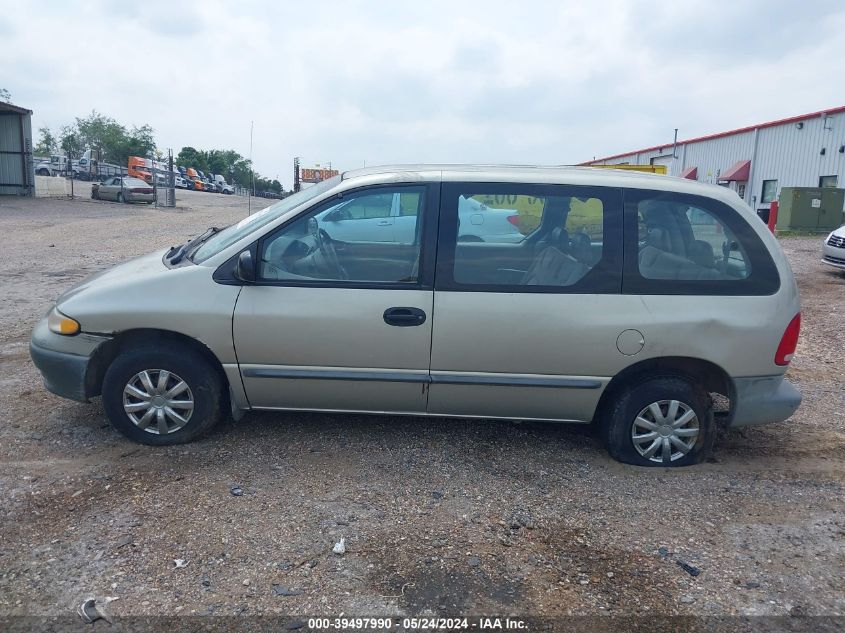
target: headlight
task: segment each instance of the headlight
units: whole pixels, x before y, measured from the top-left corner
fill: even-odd
[[[48,315],[48,328],[54,333],[62,335],[76,335],[81,329],[80,324],[75,320],[61,313],[54,307]]]

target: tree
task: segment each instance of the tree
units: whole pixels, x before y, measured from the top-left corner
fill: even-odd
[[[208,170],[207,153],[199,151],[192,147],[188,146],[181,149],[175,160],[179,166],[190,167],[204,172]]]
[[[82,147],[82,141],[78,132],[74,126],[65,125],[61,128],[59,146],[70,158],[78,158]]]
[[[156,150],[153,128],[148,125],[134,128],[130,131],[113,119],[94,110],[90,115],[84,118],[77,117],[73,126],[64,126],[71,129],[75,133],[80,153],[88,148],[99,150],[100,161],[123,165],[127,164],[129,156],[139,156],[144,157]]]
[[[252,187],[254,181],[256,190],[268,190],[281,193],[283,187],[279,183],[277,189],[272,181],[263,178],[253,170],[251,162],[233,150],[199,150],[193,147],[187,146],[182,148],[175,158],[176,164],[186,167],[192,167],[206,173],[223,175],[226,181],[247,189]]]
[[[76,118],[75,127],[83,148],[99,149],[100,161],[122,164],[127,156],[121,156],[124,152],[126,142],[126,130],[113,119],[93,110],[87,118]]]
[[[0,101],[5,102],[11,102],[11,94],[8,90],[4,88],[0,88]]]
[[[136,156],[145,156],[149,153],[156,153],[156,145],[154,137],[154,129],[150,126],[146,124],[140,127],[133,127],[132,131],[126,136],[126,158],[131,155]]]
[[[34,149],[34,154],[42,156],[47,156],[55,153],[58,147],[58,142],[56,138],[52,133],[50,129],[46,127],[39,128],[40,137]]]
[[[260,175],[252,169],[252,164],[250,160],[243,158],[234,163],[234,172],[232,179],[235,184],[248,189],[252,187],[254,181],[257,190],[258,186],[257,182],[261,179]]]

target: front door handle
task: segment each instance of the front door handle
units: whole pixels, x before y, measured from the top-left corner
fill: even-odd
[[[420,309],[412,307],[392,307],[384,311],[383,318],[388,325],[401,327],[418,326],[423,324],[426,319],[426,315],[424,311]]]

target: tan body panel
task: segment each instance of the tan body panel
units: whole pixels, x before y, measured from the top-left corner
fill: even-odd
[[[424,413],[426,409],[426,376],[428,372],[432,321],[432,292],[423,290],[390,290],[263,286],[248,286],[243,289],[235,311],[233,333],[246,391],[253,407],[267,408],[340,409]],[[385,310],[392,307],[417,307],[428,315],[424,324],[414,327],[387,326],[383,318]],[[313,379],[303,378],[309,372],[322,372],[321,376]],[[334,380],[327,377],[342,371],[343,379]]]

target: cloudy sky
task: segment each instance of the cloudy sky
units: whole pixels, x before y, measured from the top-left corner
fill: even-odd
[[[84,2],[0,0],[0,87],[10,90],[14,102],[34,110],[33,125],[56,128],[95,109],[129,125],[152,124],[160,147],[233,148],[247,156],[251,119],[255,127],[253,158],[258,172],[291,186],[293,156],[301,156],[305,165],[329,162],[342,169],[393,162],[459,162],[563,164],[670,141],[675,127],[683,138],[845,104],[845,4],[842,0],[618,1],[357,1],[202,1]]]

